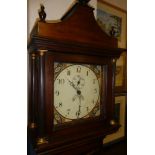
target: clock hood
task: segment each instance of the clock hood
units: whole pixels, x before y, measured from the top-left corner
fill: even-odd
[[[88,5],[87,6],[88,1],[86,1],[82,2],[78,1],[65,13],[61,19],[57,21],[53,21],[37,20],[34,26],[30,35],[29,43],[28,44],[28,48],[30,48],[30,46],[34,48],[43,48],[48,47],[49,49],[53,49],[55,45],[56,44],[60,44],[60,47],[67,48],[69,45],[70,49],[70,50],[67,49],[68,52],[73,52],[71,51],[78,52],[83,50],[84,51],[90,51],[85,53],[90,54],[92,53],[90,52],[93,48],[93,52],[96,52],[96,54],[105,54],[114,55],[110,52],[114,50],[116,55],[120,55],[121,51],[125,49],[119,49],[118,46],[117,39],[109,36],[100,28],[95,19],[93,12],[94,9]],[[40,47],[34,47],[39,43]],[[58,48],[54,50],[59,50]],[[76,49],[74,48],[77,47]]]

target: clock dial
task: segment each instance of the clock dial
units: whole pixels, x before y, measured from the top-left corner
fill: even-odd
[[[94,65],[71,64],[64,64],[63,67],[60,67],[56,74],[56,72],[55,72],[54,93],[54,101],[55,113],[61,115],[62,118],[69,121],[81,118],[89,117],[89,112],[90,114],[97,105],[98,111],[98,115],[100,114],[100,110],[99,106],[100,100],[100,90],[101,70],[101,66],[97,66],[97,71],[98,69],[99,74],[94,71],[96,70],[93,70],[94,66]],[[56,68],[61,65],[57,63],[55,70],[59,68]]]

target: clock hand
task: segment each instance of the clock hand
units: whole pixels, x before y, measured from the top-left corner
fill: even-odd
[[[80,95],[81,99],[84,100],[84,96],[82,95]]]
[[[81,105],[79,105],[79,110],[77,112],[77,117],[78,119],[81,112],[80,109],[81,111]]]
[[[75,86],[73,82],[72,82],[68,79],[67,79],[70,85],[76,90],[78,90],[76,86]]]
[[[77,91],[77,95],[75,95],[72,99],[74,102],[76,98],[79,97],[80,102],[81,102],[81,98],[83,101],[84,99],[83,95],[81,95],[81,91],[76,87],[75,86],[73,82],[72,82],[68,79],[66,80],[68,80],[70,85]],[[79,83],[77,84],[80,84],[80,80],[78,81]],[[81,104],[81,103],[80,103],[80,104]]]
[[[77,87],[80,83],[80,82],[79,80],[77,83]]]
[[[81,97],[79,96],[78,95],[79,99],[79,108],[77,112],[77,117],[78,119],[81,112],[80,109],[81,111]]]
[[[75,100],[75,99],[79,96],[75,95],[72,99],[74,102]]]
[[[84,79],[80,76],[79,75],[79,79],[77,83],[77,85],[78,85],[82,82],[80,81]]]
[[[79,76],[79,80],[77,82],[77,88],[81,90],[84,85],[84,79],[83,78]]]
[[[84,100],[84,98],[82,94],[81,96],[81,91],[76,87],[75,86],[73,82],[72,82],[68,79],[69,82],[72,87],[77,91],[77,95],[82,97],[82,100]],[[75,99],[74,98],[74,100],[75,100]]]
[[[78,97],[81,99],[79,100],[84,100],[84,96],[82,95],[75,95],[72,99],[72,101],[76,101],[74,100]]]
[[[80,78],[78,82],[77,83],[77,87],[80,83]]]

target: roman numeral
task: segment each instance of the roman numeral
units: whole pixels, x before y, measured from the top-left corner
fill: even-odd
[[[87,71],[86,75],[88,76],[89,75],[89,71]]]
[[[60,93],[59,92],[59,91],[55,91],[55,93],[58,97]]]
[[[89,112],[89,107],[86,107],[87,112]]]
[[[70,70],[67,70],[67,75],[69,76],[71,74]]]
[[[71,110],[72,109],[67,109],[67,115],[69,115]]]
[[[97,89],[95,87],[94,92],[95,93],[97,93]]]
[[[60,84],[64,84],[65,82],[65,80],[63,79],[58,79],[58,83]]]
[[[77,72],[80,73],[81,71],[81,67],[79,65],[77,68]]]
[[[80,111],[77,111],[76,114],[77,117],[79,117],[80,113]]]
[[[62,102],[59,102],[59,107],[62,107]]]

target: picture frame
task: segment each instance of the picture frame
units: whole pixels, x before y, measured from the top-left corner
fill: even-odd
[[[97,21],[101,28],[102,29],[106,29],[105,32],[108,30],[109,32],[110,28],[109,27],[115,26],[116,28],[115,32],[116,31],[120,33],[116,38],[118,39],[118,47],[126,49],[127,47],[127,12],[111,5],[110,5],[106,2],[99,0],[97,3]],[[121,93],[126,93],[127,91],[127,53],[125,50],[121,55],[119,59],[117,59],[116,64],[116,69],[115,88],[115,92],[116,94]],[[101,24],[101,21],[103,21],[103,24]],[[121,27],[121,31],[120,29]],[[110,18],[112,19],[109,19]],[[115,19],[117,20],[114,20]]]
[[[99,0],[97,3],[97,22],[99,18],[100,18],[98,12],[98,11],[102,11],[107,13],[108,14],[112,15],[116,17],[121,18],[121,32],[120,39],[118,39],[118,47],[121,48],[127,48],[127,12],[124,11],[115,7],[113,7],[110,5],[109,5],[103,1]]]
[[[116,62],[116,66],[115,77],[115,94],[123,93],[127,93],[127,53],[125,52],[123,52],[120,57]]]
[[[118,131],[114,133],[107,136],[106,137],[103,142],[103,144],[107,145],[112,143],[117,142],[126,138],[126,125],[127,127],[126,122],[126,96],[124,95],[120,96],[115,96],[115,118],[114,118],[116,122],[120,124],[121,126]]]

